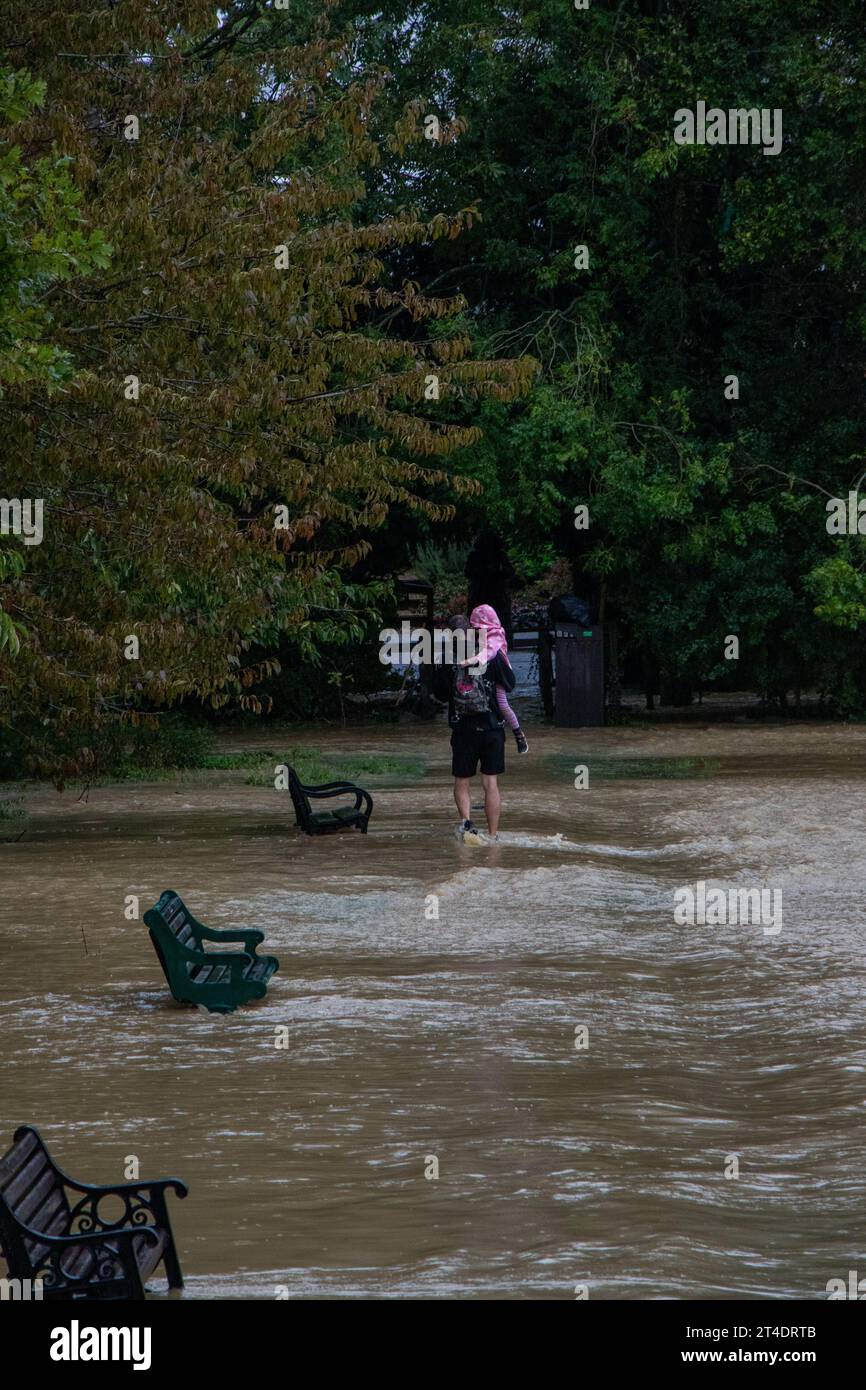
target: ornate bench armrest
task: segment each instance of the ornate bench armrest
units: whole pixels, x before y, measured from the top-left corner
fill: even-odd
[[[28,1240],[58,1251],[74,1246],[96,1246],[129,1242],[141,1236],[151,1243],[156,1243],[160,1237],[160,1231],[156,1224],[142,1221],[138,1226],[101,1226],[95,1229],[86,1228],[59,1235],[49,1235],[34,1229],[21,1222],[16,1223]]]
[[[170,1188],[181,1198],[185,1198],[188,1194],[188,1190],[184,1181],[174,1178],[169,1178],[150,1181],[142,1180],[106,1185],[81,1183],[68,1178],[64,1178],[66,1185],[83,1193],[104,1195],[140,1192],[147,1192],[158,1189],[166,1190]]]
[[[50,1236],[28,1230],[28,1236],[34,1238],[42,1248],[31,1262],[32,1277],[41,1281],[45,1288],[72,1289],[86,1290],[94,1274],[102,1281],[134,1276],[138,1266],[133,1241],[143,1241],[156,1246],[162,1238],[160,1230],[153,1224],[143,1224],[134,1228],[74,1232],[67,1235]],[[91,1253],[95,1266],[82,1275],[76,1276],[64,1266],[63,1255],[67,1249],[85,1249]]]
[[[143,1237],[147,1243],[158,1244],[162,1233],[155,1224],[142,1222],[139,1227],[106,1227],[100,1230],[79,1231],[57,1237],[41,1237],[42,1242],[50,1242],[52,1248],[76,1246],[81,1244],[98,1246],[102,1243],[109,1247],[116,1245],[131,1243],[138,1237]]]
[[[187,1186],[180,1180],[171,1178],[150,1182],[141,1181],[102,1186],[73,1183],[68,1184],[85,1195],[70,1210],[70,1224],[78,1226],[78,1231],[117,1232],[126,1229],[141,1231],[149,1225],[146,1219],[148,1215],[154,1217],[156,1225],[164,1225],[167,1219],[165,1192],[171,1188],[180,1199],[187,1196]],[[99,1215],[99,1202],[107,1196],[117,1196],[123,1203],[123,1212],[116,1221],[106,1220]]]

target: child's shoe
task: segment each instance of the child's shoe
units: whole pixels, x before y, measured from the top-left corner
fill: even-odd
[[[518,728],[514,731],[517,749],[518,754],[524,754],[528,753],[529,747],[528,742],[522,730]]]

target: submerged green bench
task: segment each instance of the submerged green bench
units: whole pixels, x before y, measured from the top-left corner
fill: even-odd
[[[8,1277],[24,1285],[27,1296],[48,1299],[145,1299],[144,1281],[163,1262],[170,1288],[184,1286],[166,1204],[165,1192],[172,1188],[181,1199],[187,1195],[186,1185],[176,1179],[131,1182],[108,1186],[78,1183],[61,1170],[51,1157],[37,1129],[26,1124],[14,1131],[12,1148],[0,1159],[0,1249],[8,1267]],[[108,1209],[120,1200],[122,1213],[114,1219]],[[42,1286],[34,1296],[33,1284]],[[115,1199],[103,1207],[104,1198]]]
[[[288,767],[289,789],[295,812],[297,826],[309,835],[322,834],[357,827],[366,835],[368,822],[373,810],[373,799],[367,791],[347,781],[339,781],[313,786],[306,786],[301,783],[293,769]],[[354,806],[340,806],[319,812],[312,812],[309,799],[331,798],[345,793],[354,795]]]
[[[256,947],[265,939],[260,931],[247,929],[231,930],[212,930],[196,920],[176,892],[165,889],[155,906],[143,914],[145,922],[171,992],[176,1000],[205,1006],[210,1012],[230,1013],[240,1004],[265,996],[268,981],[280,966],[276,957],[256,955]],[[219,943],[243,943],[243,952],[206,951],[204,941]]]

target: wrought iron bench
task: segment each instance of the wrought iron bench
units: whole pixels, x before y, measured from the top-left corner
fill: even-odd
[[[347,781],[337,781],[315,786],[306,786],[301,783],[293,769],[288,767],[289,789],[295,812],[297,826],[309,835],[323,834],[345,829],[358,828],[365,834],[373,808],[372,798],[367,791]],[[355,799],[354,807],[345,806],[313,813],[309,798],[319,799],[337,796],[344,793],[353,794]],[[361,810],[362,800],[365,804],[365,809]]]
[[[279,969],[279,960],[273,956],[257,955],[256,948],[264,939],[262,932],[250,929],[228,930],[212,930],[196,920],[176,892],[166,889],[155,905],[144,914],[144,919],[171,992],[177,1001],[204,1005],[210,1012],[231,1013],[241,1004],[264,996],[271,976]],[[243,943],[243,952],[206,951],[204,941],[219,943]]]
[[[40,1283],[42,1299],[145,1299],[144,1282],[162,1261],[171,1288],[182,1288],[183,1281],[166,1205],[165,1192],[172,1188],[181,1199],[188,1194],[185,1184],[176,1179],[103,1186],[79,1183],[67,1176],[53,1161],[38,1131],[27,1124],[14,1131],[12,1148],[0,1160],[0,1245],[11,1279]],[[118,1203],[122,1204],[122,1214],[113,1220],[107,1208]]]

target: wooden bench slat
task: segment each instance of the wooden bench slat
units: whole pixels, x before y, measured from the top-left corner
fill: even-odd
[[[2,1191],[6,1181],[16,1173],[28,1157],[38,1146],[33,1135],[29,1133],[11,1147],[7,1154],[0,1161],[0,1191]]]
[[[142,1279],[147,1279],[163,1258],[166,1246],[166,1233],[160,1228],[148,1227],[158,1231],[158,1241],[152,1242],[146,1235],[140,1234],[132,1242],[136,1260]],[[96,1271],[97,1260],[92,1250],[85,1246],[76,1247],[72,1245],[63,1253],[63,1268],[76,1278],[82,1278]],[[113,1252],[118,1253],[118,1245],[108,1237],[105,1244]]]
[[[37,1230],[45,1229],[39,1218],[44,1215],[46,1220],[50,1219],[59,1202],[63,1205],[63,1194],[61,1185],[57,1176],[51,1168],[46,1166],[38,1180],[15,1205],[15,1214],[19,1220]]]
[[[31,1142],[22,1141],[11,1148],[0,1163],[0,1192],[5,1190],[32,1158],[36,1154],[41,1154],[41,1150]]]
[[[162,1259],[166,1244],[166,1233],[160,1228],[153,1228],[158,1229],[159,1239],[157,1243],[152,1244],[142,1235],[132,1243],[141,1272],[142,1278],[146,1280]]]
[[[2,1194],[9,1205],[15,1209],[23,1197],[39,1180],[46,1171],[53,1172],[46,1154],[40,1150],[30,1156],[11,1179],[2,1188]]]
[[[48,1236],[60,1236],[68,1233],[68,1212],[65,1204],[58,1208],[54,1216],[39,1228],[42,1234]],[[40,1260],[50,1247],[46,1243],[29,1240],[26,1243],[32,1260],[36,1261]]]

